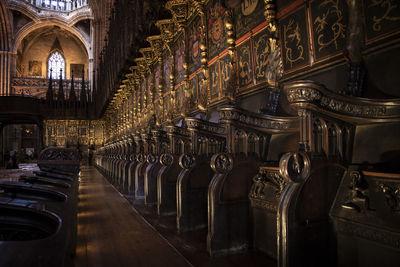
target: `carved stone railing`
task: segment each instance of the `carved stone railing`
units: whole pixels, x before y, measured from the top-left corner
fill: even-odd
[[[45,97],[49,84],[49,79],[45,78],[21,77],[14,77],[12,81],[12,87],[15,95],[22,95],[34,97]],[[70,89],[72,84],[72,80],[63,80],[63,86],[65,94],[65,98],[68,98]],[[82,80],[74,80],[74,86],[77,98],[78,100],[80,96],[80,91],[82,84]],[[59,86],[59,80],[53,80],[53,91],[56,92]],[[90,85],[89,81],[85,81],[85,89],[90,92]]]

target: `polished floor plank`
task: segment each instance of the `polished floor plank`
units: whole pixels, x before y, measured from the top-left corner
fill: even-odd
[[[146,222],[130,204],[130,203],[114,189],[97,170],[92,167],[82,168],[81,174],[79,192],[78,217],[78,236],[77,253],[75,263],[76,267],[127,266],[191,266],[191,264]]]

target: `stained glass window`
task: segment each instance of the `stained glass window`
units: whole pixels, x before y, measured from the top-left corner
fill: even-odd
[[[48,77],[50,77],[50,70],[52,70],[52,78],[55,79],[59,79],[60,73],[60,69],[61,71],[63,80],[64,78],[65,80],[65,61],[63,56],[60,52],[56,51],[52,53],[48,60]]]

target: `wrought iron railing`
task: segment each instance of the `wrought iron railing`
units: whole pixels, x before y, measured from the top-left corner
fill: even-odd
[[[87,0],[25,0],[25,2],[29,3],[34,6],[45,9],[48,9],[60,11],[71,11],[76,9],[87,5]]]

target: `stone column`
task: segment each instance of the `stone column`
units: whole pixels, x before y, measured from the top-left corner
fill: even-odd
[[[13,59],[12,53],[8,51],[0,51],[0,67],[1,65],[0,72],[0,95],[10,95],[11,93],[11,63]]]

